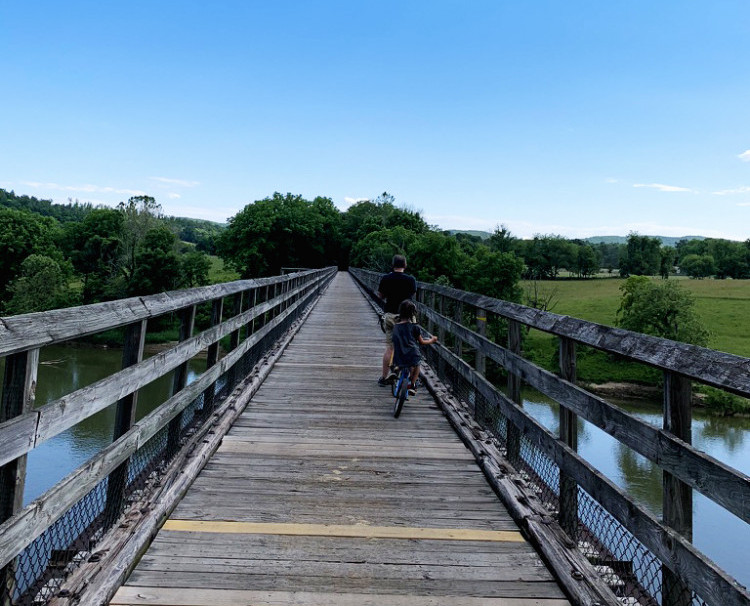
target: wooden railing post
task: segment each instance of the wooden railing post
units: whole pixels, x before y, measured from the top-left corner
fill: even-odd
[[[517,463],[520,458],[520,434],[518,428],[509,421],[507,422],[507,456],[509,461],[513,464]],[[508,350],[513,353],[517,354],[521,354],[521,324],[514,320],[508,320]],[[522,405],[521,386],[521,378],[512,372],[508,372],[507,381],[508,398],[520,406]]]
[[[686,377],[670,371],[664,371],[664,429],[688,444],[692,444],[691,383]],[[693,535],[693,501],[692,488],[668,472],[663,471],[663,522],[691,542]],[[691,591],[681,579],[665,566],[662,566],[662,580],[663,606],[689,606],[692,602]]]
[[[110,474],[107,486],[106,517],[107,525],[112,524],[119,517],[126,486],[129,463],[129,458],[119,466]],[[143,360],[147,320],[130,324],[126,329],[124,341],[121,365],[123,369],[137,364]],[[135,421],[137,406],[138,390],[119,400],[116,407],[113,434],[113,441],[118,439],[132,428]]]
[[[577,539],[578,523],[578,489],[576,481],[561,471],[560,476],[559,511],[559,522],[563,530],[573,539]],[[561,337],[559,344],[559,365],[562,378],[572,383],[576,382],[576,342],[568,338]],[[560,404],[559,411],[559,440],[577,452],[578,440],[577,415]]]
[[[244,296],[244,292],[239,292],[233,296],[233,308],[232,312],[233,316],[237,316],[241,314],[243,310]],[[229,382],[230,390],[233,389],[238,379],[237,372],[238,372],[237,363],[227,372],[227,381]],[[239,345],[241,337],[241,329],[239,328],[230,334],[229,351],[233,350]]]
[[[197,307],[194,305],[179,311],[180,324],[178,340],[182,342],[192,337]],[[168,425],[167,457],[170,458],[178,451],[180,438],[183,413],[181,411]],[[186,362],[175,368],[173,376],[172,395],[176,394],[187,385],[188,363]]]
[[[434,312],[436,309],[436,296],[434,291],[431,291],[430,296],[430,301],[429,306]],[[431,320],[429,320],[427,329],[430,334],[434,334],[434,322]]]
[[[454,301],[454,320],[458,325],[463,325],[463,303],[460,301]],[[459,337],[454,335],[454,351],[456,355],[460,358],[462,357],[463,349],[463,342]]]
[[[211,328],[218,325],[222,322],[224,298],[219,298],[212,301],[212,307],[210,324]],[[203,413],[206,417],[214,410],[214,404],[216,388],[216,383],[212,383],[204,393]],[[206,368],[207,370],[217,364],[220,344],[218,341],[209,345],[207,349],[207,357]]]
[[[487,317],[487,312],[477,307],[475,312],[476,324],[476,333],[483,337],[486,337]],[[475,370],[480,374],[484,376],[486,371],[486,358],[481,348],[477,348],[475,354]]]
[[[443,380],[445,380],[445,359],[440,355],[438,362],[438,376]],[[442,295],[438,295],[438,301],[437,299],[438,306],[437,311],[442,316],[444,315],[445,301],[445,297]],[[445,346],[445,330],[442,325],[438,325],[438,341]]]
[[[0,423],[21,415],[32,410],[34,405],[39,358],[39,348],[9,356],[5,360],[5,370],[0,401]],[[27,455],[23,455],[0,468],[0,524],[22,509],[25,483]],[[7,606],[11,604],[16,585],[16,561],[12,561],[0,569],[0,606]]]

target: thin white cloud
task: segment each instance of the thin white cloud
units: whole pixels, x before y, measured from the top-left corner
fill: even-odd
[[[665,192],[689,192],[694,191],[689,188],[682,187],[655,183],[649,184],[634,184],[633,187],[640,188],[650,188]]]
[[[195,187],[201,183],[197,181],[191,181],[176,179],[161,177],[150,177],[151,180],[156,181],[160,183],[179,186],[184,187]]]
[[[730,195],[737,194],[750,193],[750,186],[741,186],[741,187],[713,192],[714,195]]]
[[[741,203],[737,203],[737,206],[742,207],[750,207],[750,202],[743,202]]]
[[[20,184],[33,188],[69,192],[98,193],[112,193],[136,196],[147,195],[146,192],[139,190],[121,189],[105,186],[99,186],[91,184],[75,185],[65,185],[54,183],[48,183],[24,181]]]
[[[605,183],[614,184],[616,184],[620,182],[620,180],[615,178],[606,178],[605,181]]]
[[[738,155],[738,156],[741,160],[746,162],[750,162],[750,149],[749,149]]]
[[[177,193],[169,193],[168,196],[169,199],[177,199],[181,198],[181,195]]]

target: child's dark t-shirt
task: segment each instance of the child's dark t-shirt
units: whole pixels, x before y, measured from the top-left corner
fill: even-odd
[[[394,352],[393,363],[400,368],[414,366],[418,365],[421,357],[419,348],[418,337],[420,333],[418,325],[409,322],[395,324],[393,328],[393,340]]]

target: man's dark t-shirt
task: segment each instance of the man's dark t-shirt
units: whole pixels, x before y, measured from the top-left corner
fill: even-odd
[[[400,304],[403,300],[412,298],[416,291],[416,281],[414,277],[403,272],[392,272],[382,277],[378,288],[378,290],[386,300],[384,312],[396,314]]]

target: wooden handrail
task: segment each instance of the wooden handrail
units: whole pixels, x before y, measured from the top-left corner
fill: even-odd
[[[309,270],[300,273],[266,278],[243,280],[146,296],[81,306],[0,318],[0,357],[32,349],[81,338],[104,331],[125,326],[141,320],[153,318],[188,307],[261,287],[289,282],[298,278],[313,275],[322,270]]]

